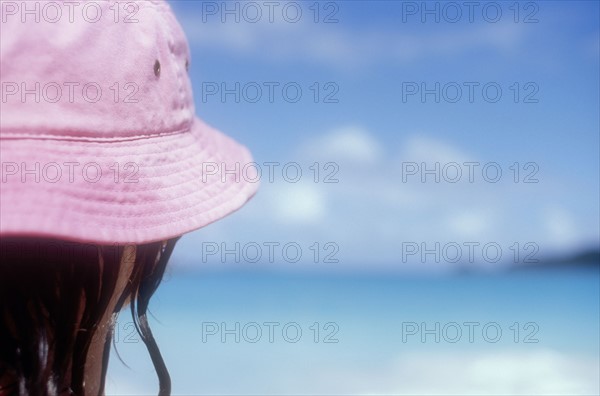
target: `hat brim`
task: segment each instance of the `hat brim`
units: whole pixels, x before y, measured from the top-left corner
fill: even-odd
[[[116,141],[84,141],[73,139],[1,139],[0,144],[2,163],[2,176],[0,194],[0,236],[15,235],[52,238],[100,244],[137,244],[169,239],[208,225],[238,209],[256,193],[258,182],[249,151],[234,140],[196,118],[189,130],[173,134]]]

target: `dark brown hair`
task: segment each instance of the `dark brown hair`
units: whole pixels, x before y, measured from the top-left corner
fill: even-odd
[[[133,269],[122,294],[118,296],[115,309],[108,313],[111,326],[104,341],[101,381],[98,394],[104,395],[104,384],[114,327],[118,312],[129,301],[135,325],[148,350],[159,379],[160,395],[169,395],[171,386],[169,374],[149,326],[146,315],[149,301],[162,279],[164,271],[177,239],[140,245],[131,250],[123,246],[101,246],[46,239],[1,238],[0,261],[0,395],[85,395],[85,369],[90,345],[114,295],[120,272],[120,266],[125,254],[134,249]]]

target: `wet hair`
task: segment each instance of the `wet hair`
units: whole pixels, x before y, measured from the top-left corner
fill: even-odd
[[[98,394],[103,395],[112,338],[118,313],[128,301],[135,326],[150,355],[159,379],[159,395],[169,395],[171,388],[169,373],[150,329],[146,315],[150,299],[161,282],[167,263],[178,238],[167,241],[144,244],[128,249],[124,246],[101,246],[42,239],[3,238],[0,243],[0,396],[15,395],[23,396],[33,394],[43,396],[66,395],[85,395],[85,367],[92,340],[104,318],[110,318],[101,361],[102,371]],[[136,257],[128,257],[133,263],[133,268],[122,294],[116,297],[116,306],[112,312],[108,312],[110,301],[114,299],[122,261],[132,250]]]

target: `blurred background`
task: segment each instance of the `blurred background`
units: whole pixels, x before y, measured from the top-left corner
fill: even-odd
[[[595,395],[600,394],[599,111],[600,7],[597,1],[448,2],[368,1],[241,2],[170,1],[191,44],[190,72],[199,116],[249,147],[261,173],[259,193],[239,212],[180,239],[164,281],[151,303],[151,324],[172,376],[174,395],[450,394]],[[107,394],[156,394],[157,380],[148,355],[126,311],[117,324],[115,346],[123,362],[113,353],[107,379]]]

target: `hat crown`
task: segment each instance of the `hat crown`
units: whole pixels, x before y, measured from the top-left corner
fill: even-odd
[[[164,1],[117,2],[113,1],[74,2],[2,2],[0,41],[0,71],[2,116],[0,120],[1,138],[29,137],[58,138],[64,137],[89,140],[129,139],[188,130],[194,119],[194,107],[191,85],[187,71],[190,51],[185,36],[170,8]]]

